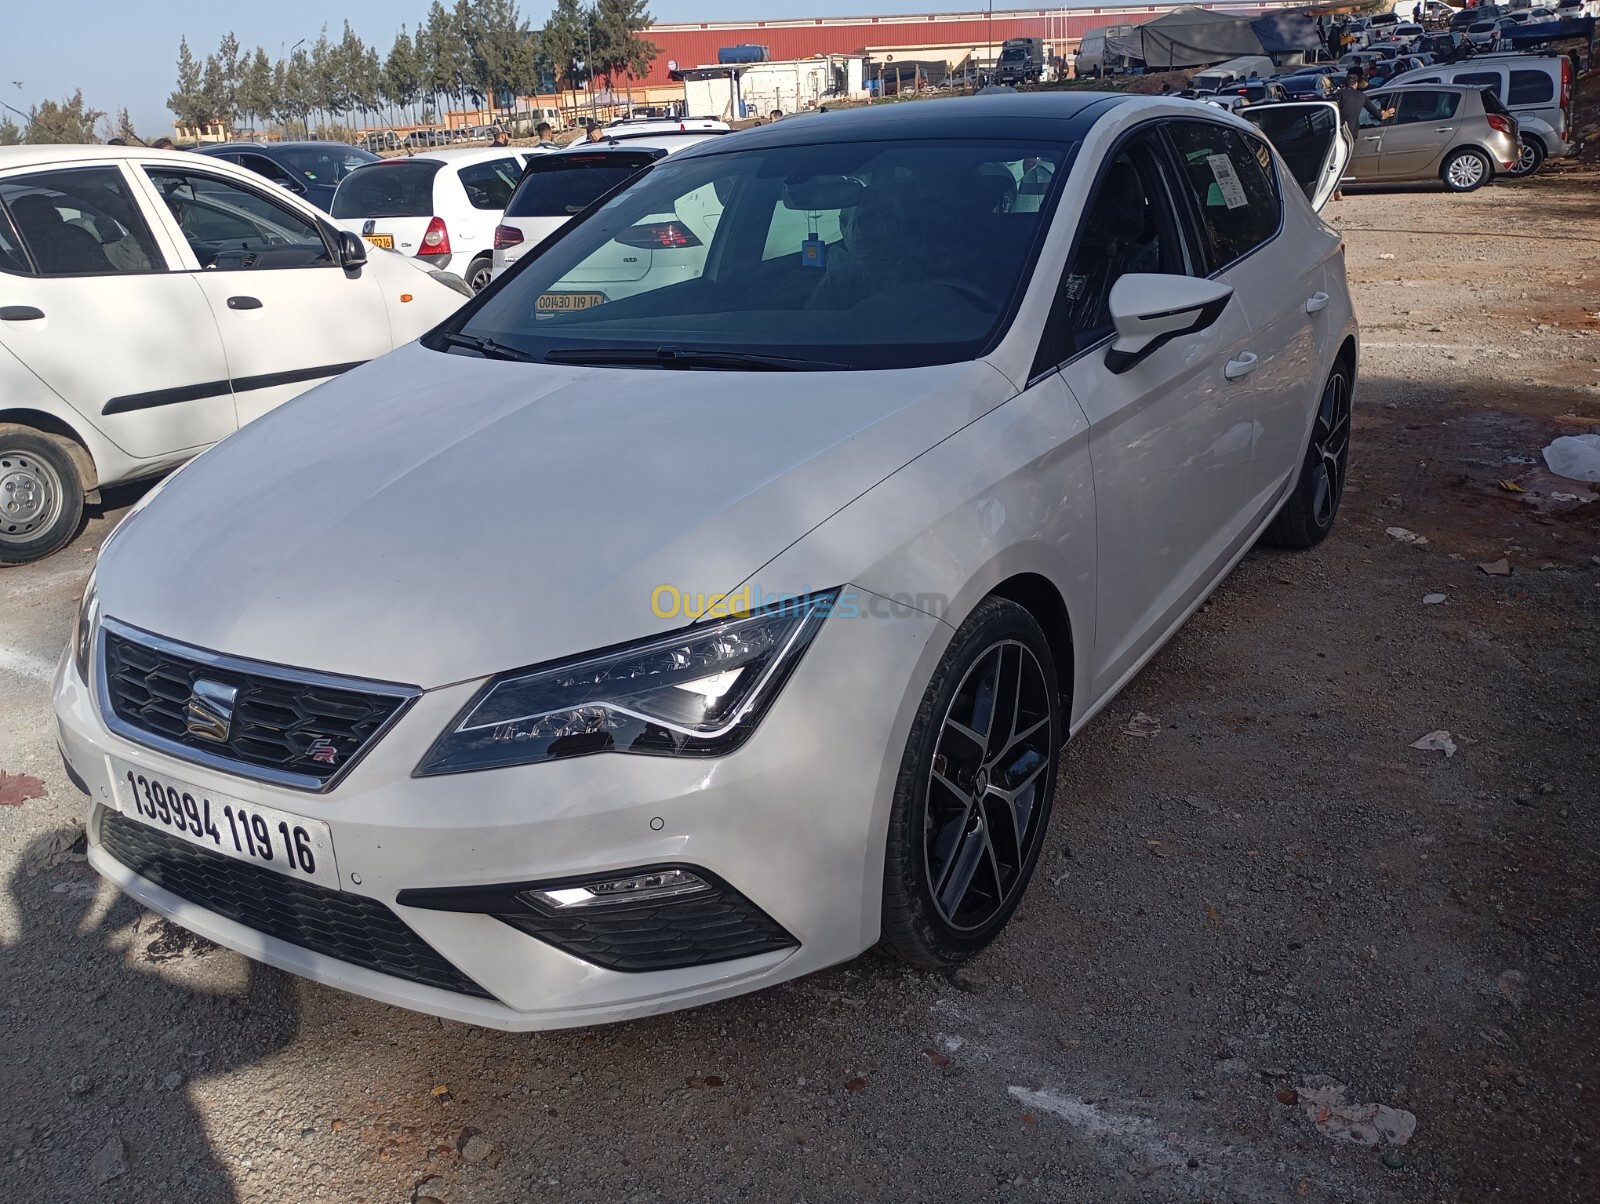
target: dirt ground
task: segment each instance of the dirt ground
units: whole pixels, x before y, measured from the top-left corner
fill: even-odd
[[[1600,431],[1600,176],[1563,173],[1454,198],[1429,189],[1348,195],[1329,214],[1344,235],[1364,341],[1350,488],[1336,534],[1311,554],[1254,551],[1197,616],[1069,750],[1046,852],[1018,919],[997,946],[953,976],[914,972],[874,954],[796,983],[717,1006],[615,1027],[519,1037],[440,1022],[299,981],[188,937],[118,898],[72,855],[70,826],[85,808],[57,761],[46,681],[91,561],[124,495],[64,555],[0,578],[0,769],[41,781],[0,781],[0,977],[0,1187],[14,1201],[497,1203],[514,1200],[1003,1201],[1572,1202],[1600,1200],[1600,742],[1600,504],[1584,486],[1549,476],[1538,454],[1555,435]],[[1347,1104],[1383,1104],[1386,1125],[1416,1128],[1404,1146],[1375,1148],[1327,1137],[1339,1086]],[[1410,746],[1438,730],[1450,732],[1454,755]],[[1160,721],[1154,736],[1127,731],[1139,711]]]

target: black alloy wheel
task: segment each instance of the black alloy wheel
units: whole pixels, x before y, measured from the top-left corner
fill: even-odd
[[[1265,541],[1282,547],[1309,548],[1322,541],[1333,528],[1348,476],[1352,406],[1349,368],[1341,361],[1335,364],[1320,397],[1309,443],[1296,484],[1280,512],[1266,532]]]
[[[1035,866],[1050,813],[1064,724],[1054,662],[1043,634],[1029,612],[1007,599],[989,598],[963,624],[929,686],[910,737],[891,818],[885,877],[884,940],[898,955],[916,964],[945,967],[972,956],[996,937],[1018,905]]]

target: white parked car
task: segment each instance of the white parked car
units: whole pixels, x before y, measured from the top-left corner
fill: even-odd
[[[427,337],[245,430],[171,479],[106,542],[54,689],[67,765],[91,796],[90,863],[143,905],[255,958],[369,997],[477,1024],[528,1030],[620,1020],[743,993],[851,958],[881,940],[914,964],[942,966],[973,956],[1005,928],[1044,847],[1062,745],[1131,679],[1259,538],[1304,549],[1331,531],[1345,479],[1358,346],[1340,239],[1306,199],[1322,160],[1299,182],[1248,123],[1184,100],[1087,93],[997,94],[786,121],[700,146],[653,168]],[[629,232],[710,193],[724,201],[698,275],[585,309],[538,305]]]
[[[493,257],[494,231],[528,161],[550,152],[537,148],[486,147],[431,150],[417,156],[386,159],[351,172],[340,184],[330,211],[337,225],[377,245],[461,276],[476,293],[489,281]]]
[[[37,560],[66,544],[78,530],[85,500],[97,500],[99,488],[161,473],[317,383],[415,338],[461,305],[463,289],[395,256],[368,254],[364,243],[338,231],[313,206],[242,167],[184,152],[90,146],[0,147],[0,564]]]
[[[493,236],[492,276],[499,275],[591,203],[662,158],[708,140],[716,134],[707,132],[690,134],[669,134],[591,143],[581,142],[551,153],[530,164],[507,204]]]

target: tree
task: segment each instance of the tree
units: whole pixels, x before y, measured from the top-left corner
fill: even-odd
[[[221,123],[225,128],[225,132],[231,131],[233,123],[232,102],[230,96],[231,89],[226,78],[225,70],[217,55],[207,55],[202,75],[200,114],[202,124]]]
[[[429,56],[426,79],[426,87],[430,96],[442,95],[455,98],[459,104],[465,99],[465,75],[468,63],[468,49],[461,22],[443,7],[439,0],[433,0],[426,25]]]
[[[646,6],[646,0],[597,0],[594,22],[594,70],[606,76],[609,87],[614,91],[616,76],[638,77],[647,74],[651,62],[662,53],[659,47],[638,35],[653,22]]]
[[[122,139],[125,144],[132,145],[139,144],[142,140],[138,137],[126,107],[121,107],[117,111],[113,128],[114,136]]]
[[[535,36],[521,17],[515,0],[475,0],[472,6],[472,21],[468,28],[471,57],[471,74],[476,83],[476,91],[489,97],[491,108],[499,103],[497,99],[502,93],[510,93],[513,107],[517,93],[536,90],[537,62]]]
[[[573,90],[586,86],[589,80],[587,60],[589,42],[592,35],[590,11],[582,7],[581,0],[557,0],[557,4],[541,34],[539,42],[540,53],[555,74],[558,85]]]
[[[257,47],[253,54],[241,64],[236,91],[236,102],[240,113],[248,119],[252,130],[259,122],[271,117],[277,109],[274,72],[272,64],[263,48]]]
[[[181,41],[177,64],[177,87],[167,98],[167,106],[180,126],[193,127],[202,124],[204,103],[202,92],[202,74],[184,37]]]
[[[22,130],[7,116],[0,116],[0,146],[18,145],[22,139]]]
[[[421,99],[423,90],[423,58],[403,25],[384,63],[383,76],[383,93],[391,105],[402,110],[409,110]]]
[[[47,100],[32,108],[22,134],[22,141],[32,144],[82,144],[95,142],[95,126],[107,114],[87,107],[80,89],[75,91],[72,97],[60,104]]]

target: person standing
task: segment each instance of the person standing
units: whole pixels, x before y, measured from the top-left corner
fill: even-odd
[[[552,138],[553,130],[551,125],[547,122],[541,121],[536,127],[537,147],[543,149],[559,149],[559,145]]]
[[[1352,146],[1358,146],[1360,119],[1363,112],[1370,114],[1381,122],[1393,116],[1396,110],[1382,108],[1374,101],[1364,95],[1366,84],[1365,76],[1360,68],[1352,68],[1347,72],[1345,86],[1340,89],[1336,99],[1342,122],[1351,139]],[[1336,190],[1332,199],[1342,199],[1342,193]]]

